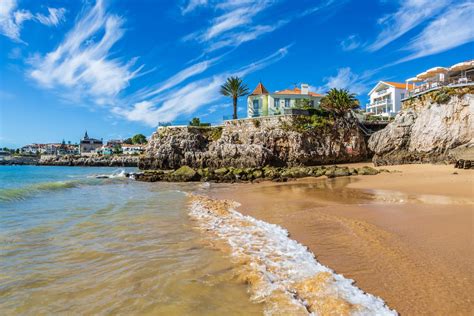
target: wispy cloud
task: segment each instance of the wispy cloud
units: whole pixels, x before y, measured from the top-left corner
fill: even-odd
[[[206,0],[189,0],[187,4],[181,8],[181,13],[184,15],[189,13],[193,11],[198,7],[206,5],[209,2]]]
[[[429,0],[402,0],[398,9],[396,12],[384,16],[377,22],[382,26],[382,30],[378,35],[375,41],[367,47],[367,50],[372,52],[380,49],[397,39],[423,22],[433,17],[449,6],[452,1],[448,0],[439,0],[435,1]]]
[[[474,13],[474,3],[469,1],[452,7],[432,21],[419,35],[412,39],[406,49],[413,53],[398,62],[406,61],[422,57],[439,53],[470,42],[474,41],[474,25],[473,21]]]
[[[48,8],[49,15],[38,14],[36,15],[36,19],[41,23],[48,26],[55,26],[57,25],[65,19],[65,14],[66,10],[63,8]]]
[[[351,35],[346,38],[347,39],[342,40],[340,44],[343,51],[351,51],[356,49],[360,47],[361,45],[361,43],[357,35]]]
[[[17,9],[17,0],[2,0],[0,3],[0,33],[17,42],[23,42],[20,36],[22,25],[25,21],[32,20],[48,26],[56,26],[61,22],[65,20],[65,14],[66,10],[63,8],[48,8],[49,15],[44,15],[40,13],[36,14],[32,14],[29,10]]]
[[[37,56],[31,59],[32,69],[28,74],[42,86],[48,88],[60,88],[62,94],[69,98],[78,98],[89,97],[97,104],[112,104],[116,95],[129,85],[130,80],[136,77],[142,68],[142,65],[135,70],[131,69],[136,62],[135,58],[125,62],[110,57],[110,50],[123,35],[122,25],[123,21],[121,17],[106,13],[103,2],[99,0],[96,5],[78,20],[75,26],[66,36],[62,43],[53,51],[43,56]]]
[[[266,20],[261,15],[268,16],[268,10],[284,1],[256,0],[258,1],[244,0],[225,0],[227,1],[206,2],[207,6],[212,8],[217,14],[206,27],[185,36],[183,40],[187,41],[192,40],[205,44],[206,48],[203,50],[207,53],[227,47],[231,47],[235,48],[244,43],[257,39],[282,27],[292,21],[309,15],[324,9],[345,3],[346,1],[325,0],[316,5],[303,10],[299,12],[292,11],[288,12],[284,15],[278,14],[272,17],[272,23],[266,24]]]
[[[339,68],[335,76],[331,76],[324,78],[325,83],[324,86],[315,88],[316,91],[320,93],[325,93],[332,88],[346,89],[353,93],[360,95],[366,93],[369,89],[368,80],[373,73],[371,72],[365,72],[364,74],[360,75],[353,73],[350,67],[345,67],[343,68]]]
[[[250,73],[263,68],[282,59],[287,55],[289,46],[280,49],[268,56],[258,61],[245,66],[233,72],[227,72],[216,74],[212,76],[189,83],[177,89],[172,89],[161,95],[147,100],[142,100],[134,104],[131,108],[121,107],[114,107],[113,112],[131,121],[141,122],[153,127],[160,122],[167,122],[175,120],[177,118],[192,114],[205,105],[211,105],[221,99],[219,88],[228,76],[235,75],[242,77]]]

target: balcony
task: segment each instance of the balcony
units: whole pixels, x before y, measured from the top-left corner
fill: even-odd
[[[368,109],[372,108],[387,107],[391,107],[393,105],[392,100],[386,99],[385,100],[375,101],[373,103],[369,104],[367,104],[366,108]]]

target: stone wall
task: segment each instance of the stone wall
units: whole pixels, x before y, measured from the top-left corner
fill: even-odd
[[[145,153],[144,157],[140,159],[139,168],[144,169],[176,169],[185,165],[195,168],[210,168],[233,167],[238,168],[270,166],[291,166],[314,165],[361,161],[367,159],[367,152],[363,136],[358,127],[357,122],[353,119],[338,119],[329,127],[301,129],[301,117],[287,115],[228,121],[221,127],[204,128],[190,127],[167,127],[159,128],[152,136]]]

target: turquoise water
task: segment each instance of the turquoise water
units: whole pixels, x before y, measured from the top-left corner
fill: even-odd
[[[230,261],[219,252],[206,247],[189,216],[187,192],[198,192],[205,189],[199,184],[141,183],[122,177],[123,172],[135,171],[131,168],[0,166],[0,315],[72,314],[118,314],[182,315],[261,314],[261,306],[249,302],[245,286],[234,280]],[[107,179],[97,179],[95,175],[114,175]]]

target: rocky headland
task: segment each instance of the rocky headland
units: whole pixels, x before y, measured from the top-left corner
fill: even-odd
[[[474,153],[473,130],[474,124],[472,116],[474,109],[474,86],[461,88],[446,88],[431,92],[408,100],[403,103],[403,109],[386,128],[373,134],[370,138],[368,144],[369,149],[374,152],[373,161],[375,165],[385,165],[419,163],[454,163],[462,159],[462,165],[471,167],[471,162],[465,163]]]
[[[309,117],[289,115],[248,119],[229,121],[225,121],[222,127],[161,127],[152,135],[145,152],[139,163],[140,169],[177,169],[183,166],[188,166],[192,168],[208,168],[212,169],[227,168],[260,168],[266,166],[282,167],[307,166],[364,161],[368,159],[368,153],[363,135],[359,129],[357,121],[353,119],[341,118],[337,119],[323,118],[316,122]]]

